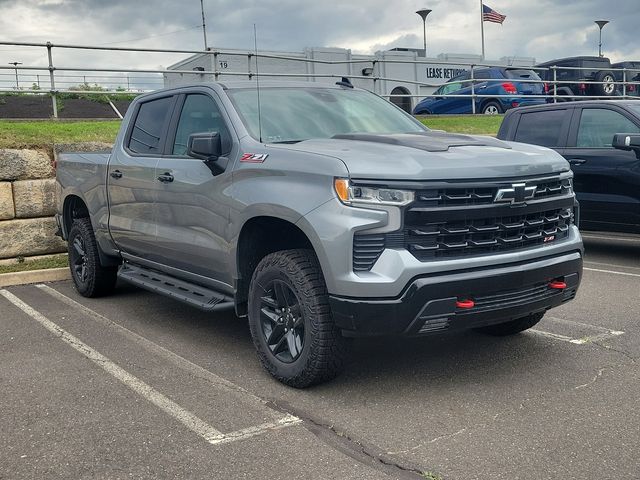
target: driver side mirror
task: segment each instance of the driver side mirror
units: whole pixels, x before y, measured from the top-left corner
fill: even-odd
[[[227,157],[223,156],[223,149],[221,136],[219,132],[209,132],[205,133],[196,133],[189,135],[187,146],[187,155],[194,158],[201,159],[214,176],[221,174],[226,170],[229,161]]]
[[[617,149],[622,150],[629,151],[633,150],[635,153],[637,158],[640,159],[640,134],[629,134],[619,133],[614,135],[612,146]]]
[[[222,154],[222,143],[220,134],[217,132],[208,132],[206,133],[196,133],[189,135],[187,147],[187,155],[191,157],[200,159],[206,161],[216,161]]]

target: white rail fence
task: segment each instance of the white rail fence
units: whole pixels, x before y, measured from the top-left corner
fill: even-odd
[[[0,46],[43,49],[43,63],[39,65],[29,65],[9,63],[0,66],[0,94],[26,94],[47,95],[51,97],[53,117],[58,118],[57,96],[64,93],[87,95],[111,96],[125,93],[138,94],[164,87],[165,75],[192,75],[197,82],[206,76],[215,80],[223,78],[254,79],[258,76],[268,78],[297,78],[309,80],[324,79],[339,79],[345,76],[365,82],[371,86],[370,90],[376,92],[381,82],[394,82],[421,87],[438,88],[444,83],[432,83],[381,75],[381,64],[412,64],[416,66],[440,66],[463,67],[470,72],[470,93],[438,95],[449,98],[468,98],[475,114],[477,99],[502,97],[511,98],[547,98],[555,103],[577,98],[586,99],[608,99],[612,96],[583,95],[566,95],[557,88],[561,85],[577,85],[579,91],[585,91],[590,84],[615,85],[615,98],[637,98],[640,87],[640,70],[625,68],[605,68],[619,78],[612,82],[604,82],[558,79],[558,71],[581,70],[596,70],[592,68],[553,66],[546,68],[523,66],[519,68],[535,71],[539,73],[549,72],[552,79],[540,80],[512,80],[543,84],[545,93],[525,95],[521,94],[486,95],[478,85],[488,80],[475,78],[475,73],[481,68],[506,66],[487,63],[467,63],[412,59],[377,59],[325,60],[247,51],[212,49],[208,51],[98,46],[0,41]],[[106,52],[162,54],[206,55],[212,56],[213,69],[154,69],[123,66],[107,68],[59,64],[54,63],[54,52],[58,50],[87,51],[94,55]],[[362,74],[357,75],[340,73],[286,73],[268,70],[267,59],[309,63],[326,66],[355,65]],[[218,59],[222,56],[246,56],[246,70],[238,71],[221,70]],[[393,94],[386,92],[379,92],[382,96],[390,99],[435,97],[435,94]],[[259,74],[254,67],[256,58],[261,60]],[[508,68],[518,68],[509,64]]]

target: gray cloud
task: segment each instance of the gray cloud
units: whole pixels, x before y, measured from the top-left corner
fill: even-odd
[[[425,5],[434,10],[427,22],[428,50],[431,55],[442,53],[480,53],[479,0],[433,0],[426,2],[418,0],[365,0],[310,2],[295,0],[205,0],[209,44],[217,47],[253,49],[253,24],[257,23],[260,49],[271,50],[299,51],[308,46],[333,46],[350,48],[359,53],[370,53],[380,49],[399,46],[420,48],[422,44],[421,19],[413,12]],[[201,21],[199,1],[144,0],[0,0],[2,40],[105,45],[189,49],[202,49],[202,32],[197,27]],[[603,31],[603,49],[613,60],[640,59],[635,30],[639,19],[637,0],[620,0],[615,2],[615,9],[601,0],[567,0],[562,3],[550,0],[485,0],[491,7],[508,16],[503,26],[485,22],[487,59],[495,59],[505,56],[529,56],[541,61],[566,56],[597,53],[598,30],[593,21],[602,18],[612,21]],[[56,64],[153,68],[180,60],[185,55],[100,53],[55,50]],[[22,49],[0,45],[0,65],[15,60],[34,65],[46,64],[46,52],[42,49]]]

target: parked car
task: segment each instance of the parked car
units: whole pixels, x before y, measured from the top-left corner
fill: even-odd
[[[640,233],[640,161],[634,152],[617,149],[612,145],[614,135],[619,133],[636,134],[640,132],[640,102],[634,100],[600,101],[591,101],[553,104],[526,108],[506,113],[498,134],[500,139],[546,146],[554,149],[568,160],[574,173],[574,186],[580,206],[580,228],[590,230]]]
[[[640,82],[640,61],[625,61],[611,65],[615,69],[627,69],[627,73],[620,70],[614,70],[614,75],[617,82]],[[625,85],[624,94],[630,96],[640,96],[640,84],[636,85]],[[618,91],[621,95],[623,91],[622,85],[618,85]]]
[[[527,105],[533,105],[545,103],[545,98],[520,97],[523,95],[545,95],[544,86],[536,72],[528,69],[507,67],[494,67],[474,70],[474,93],[484,96],[476,99],[475,112],[485,114],[500,114],[512,108]],[[444,95],[472,95],[470,72],[466,72],[453,78],[436,90],[433,97],[426,98],[417,104],[414,110],[414,115],[441,114],[464,114],[473,113],[471,97],[448,97]]]
[[[586,96],[601,96],[612,97],[618,94],[611,62],[607,57],[577,56],[548,61],[537,65],[537,67],[546,68],[557,66],[555,77],[557,95],[573,97]],[[537,70],[542,79],[550,83],[549,88],[550,93],[553,93],[554,71],[550,70]],[[599,83],[585,83],[587,82],[601,82]],[[565,100],[577,100],[569,98]]]
[[[387,101],[344,80],[335,85],[286,82],[263,83],[258,95],[255,82],[207,83],[162,90],[136,97],[126,114],[111,153],[59,154],[57,162],[57,178],[60,195],[57,219],[62,236],[68,241],[72,279],[79,293],[90,298],[112,292],[117,278],[215,314],[225,309],[247,318],[260,362],[276,379],[297,388],[332,379],[341,370],[350,343],[346,337],[379,335],[414,336],[476,328],[493,335],[510,335],[530,328],[541,320],[546,311],[573,299],[581,280],[583,247],[573,214],[575,198],[570,185],[572,174],[566,161],[553,151],[530,145],[509,145],[496,139],[434,132]]]

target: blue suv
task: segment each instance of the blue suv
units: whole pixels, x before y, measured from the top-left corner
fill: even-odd
[[[499,114],[516,107],[542,104],[546,103],[544,96],[548,91],[547,85],[542,83],[540,78],[535,71],[526,69],[510,67],[493,67],[474,70],[475,93],[483,96],[475,100],[475,112],[486,114]],[[446,95],[471,95],[471,76],[469,71],[453,78],[436,90],[432,97],[427,98],[418,103],[413,112],[415,115],[438,114],[464,114],[473,113],[471,97],[446,97]],[[540,98],[524,97],[520,95],[541,95]],[[496,94],[495,98],[484,96]]]

